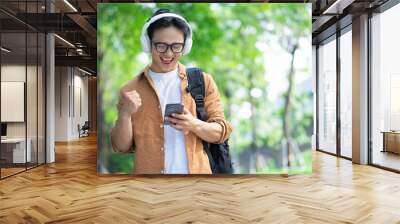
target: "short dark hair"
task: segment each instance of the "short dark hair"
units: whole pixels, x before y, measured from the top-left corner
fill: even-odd
[[[154,32],[157,30],[168,27],[173,26],[183,32],[184,36],[184,40],[186,40],[186,37],[190,34],[190,30],[186,23],[181,19],[174,17],[164,17],[160,19],[159,19],[151,24],[148,28],[147,31],[148,37],[149,35],[150,40],[152,40]],[[159,9],[151,16],[153,17],[160,14],[165,13],[170,13],[172,12],[168,9]]]

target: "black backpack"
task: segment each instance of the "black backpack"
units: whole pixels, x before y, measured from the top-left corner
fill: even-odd
[[[228,139],[224,143],[220,144],[216,144],[210,143],[203,141],[203,145],[204,149],[208,156],[210,163],[212,173],[229,174],[233,173],[233,169],[230,155],[229,150]],[[204,77],[201,69],[197,68],[187,68],[186,72],[188,79],[188,84],[187,91],[191,93],[192,96],[195,101],[196,105],[197,118],[205,122],[208,118],[204,106],[205,90]]]

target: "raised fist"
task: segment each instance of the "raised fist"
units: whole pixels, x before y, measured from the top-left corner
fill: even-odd
[[[126,91],[122,90],[120,93],[120,100],[122,103],[122,107],[121,109],[125,112],[129,113],[130,114],[136,113],[139,108],[142,104],[141,98],[139,94],[136,90],[130,90]]]

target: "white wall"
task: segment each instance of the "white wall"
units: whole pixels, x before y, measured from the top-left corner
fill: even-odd
[[[74,78],[74,84],[73,82],[74,88],[73,96],[74,100],[74,107],[72,110],[73,119],[72,120],[72,127],[71,134],[76,137],[78,137],[79,133],[77,128],[78,124],[83,125],[85,121],[88,121],[88,77],[86,76],[80,76],[84,74],[80,72],[81,71],[75,69],[74,72],[75,73]],[[76,72],[79,72],[77,76]]]
[[[68,88],[70,81],[69,82],[70,77],[68,75],[68,67],[56,67],[55,70],[55,141],[64,141],[68,140],[68,115],[69,117],[68,110],[68,102],[69,98],[68,93]]]
[[[75,68],[69,67],[56,67],[56,75],[55,108],[55,122],[56,126],[55,139],[57,141],[67,141],[79,138],[78,128],[78,124],[83,125],[88,119],[88,78],[81,72]],[[79,108],[81,104],[82,109],[81,114]]]

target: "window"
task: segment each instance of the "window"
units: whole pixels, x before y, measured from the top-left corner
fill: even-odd
[[[340,154],[345,157],[352,158],[352,34],[351,29],[349,31],[341,35],[340,40],[340,123]]]
[[[0,106],[0,110],[2,115],[1,119],[2,129],[2,140],[0,146],[0,178],[4,178],[11,175],[18,173],[45,163],[45,67],[44,69],[46,55],[45,48],[45,35],[37,30],[29,27],[7,14],[0,12],[0,17],[10,22],[1,24],[0,35],[1,56],[0,59],[0,82],[1,98],[9,100],[3,100]],[[42,10],[40,6],[44,4],[43,0],[33,2],[19,2],[17,7],[20,7],[21,13],[36,13]],[[1,2],[1,6],[10,4],[15,5],[11,3]]]
[[[332,153],[336,153],[336,43],[335,39],[323,45],[320,45],[318,49],[318,86],[319,84],[318,92],[319,96],[318,109],[319,116],[318,127],[318,146],[320,150]]]
[[[397,5],[380,14],[374,15],[371,20],[372,35],[371,39],[372,43],[371,55],[372,61],[371,86],[371,123],[372,153],[371,155],[373,164],[397,170],[400,170],[400,105],[399,101],[400,93],[400,64],[398,60],[400,49],[400,44],[398,41],[400,38],[400,32],[396,28],[400,19],[400,5]]]

